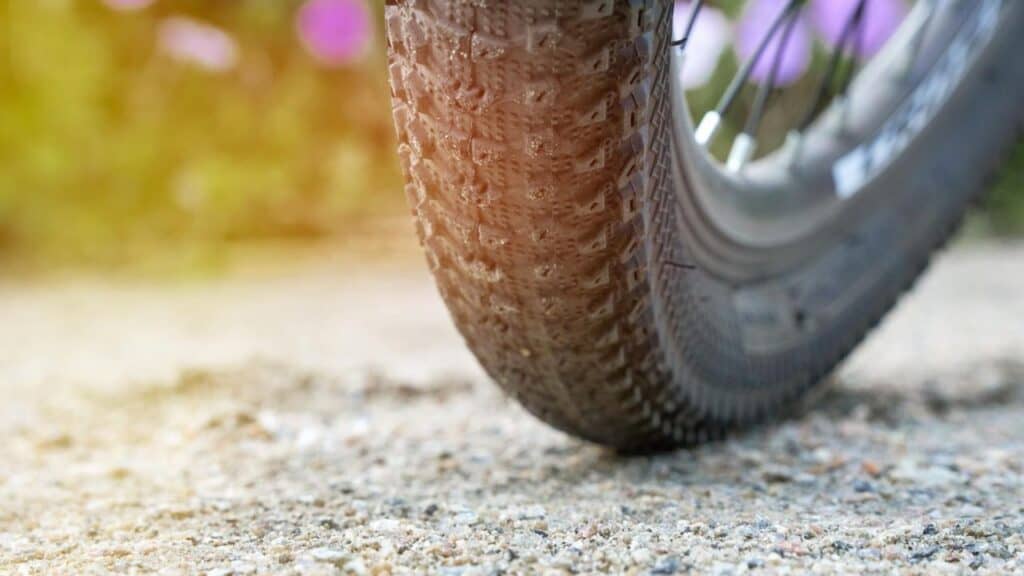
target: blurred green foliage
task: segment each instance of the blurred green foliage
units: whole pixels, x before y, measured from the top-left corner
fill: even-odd
[[[1001,235],[1017,235],[1024,234],[1024,145],[1018,145],[1009,158],[1001,176],[994,188],[989,192],[983,204],[983,218],[988,227],[988,231]]]
[[[155,250],[206,250],[234,240],[319,237],[343,231],[363,218],[402,210],[401,184],[394,153],[381,29],[373,53],[360,65],[345,69],[323,68],[303,50],[293,27],[299,0],[182,0],[160,3],[138,14],[112,11],[96,0],[0,0],[0,254],[51,262],[118,263]],[[158,25],[165,17],[187,15],[228,30],[240,46],[238,67],[228,73],[212,73],[168,59],[157,48]],[[989,202],[986,218],[997,232],[1024,232],[1024,148],[1019,148]],[[380,27],[380,2],[373,2]]]
[[[229,2],[186,0],[158,4],[137,14],[112,11],[95,0],[0,0],[0,252],[50,260],[117,262],[153,248],[209,245],[236,239],[319,236],[337,231],[370,214],[396,210],[403,200],[394,150],[382,41],[359,67],[338,70],[322,67],[305,52],[293,29],[298,1],[233,0]],[[167,58],[156,48],[159,22],[170,14],[192,16],[230,31],[240,47],[240,60],[234,71],[214,74]]]

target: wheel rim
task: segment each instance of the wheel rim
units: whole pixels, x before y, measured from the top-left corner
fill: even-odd
[[[965,75],[995,34],[1003,0],[920,0],[912,8],[900,28],[880,52],[866,64],[849,85],[845,98],[832,102],[799,137],[790,137],[783,146],[744,165],[741,169],[729,168],[697,142],[696,128],[681,80],[686,48],[672,50],[671,67],[675,152],[678,166],[685,176],[686,188],[717,234],[740,248],[772,250],[805,242],[866,199],[865,189],[923,131],[931,117],[960,85]]]

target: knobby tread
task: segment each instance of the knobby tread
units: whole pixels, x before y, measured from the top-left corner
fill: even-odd
[[[531,412],[569,433],[607,444],[648,444],[661,433],[658,398],[666,377],[656,354],[656,336],[650,328],[647,277],[642,252],[643,225],[639,202],[646,189],[650,121],[655,27],[671,16],[664,2],[616,0],[512,2],[416,0],[392,3],[387,9],[390,68],[400,154],[408,179],[407,195],[440,289],[463,336],[493,378]]]

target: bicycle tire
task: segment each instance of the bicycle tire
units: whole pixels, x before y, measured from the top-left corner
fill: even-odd
[[[656,450],[696,444],[778,412],[829,373],[879,321],[926,266],[931,253],[952,233],[973,196],[983,189],[1021,132],[1024,70],[1012,61],[1024,44],[1024,35],[1006,35],[971,72],[971,85],[949,101],[921,137],[886,169],[876,186],[885,186],[886,198],[864,208],[862,218],[832,227],[814,256],[791,261],[778,254],[779,264],[749,277],[721,272],[750,265],[710,226],[673,151],[669,63],[672,3],[664,0],[514,0],[492,3],[468,0],[388,0],[386,12],[393,106],[407,195],[437,285],[463,338],[492,378],[531,413],[569,434],[626,451]],[[1024,17],[1019,6],[1002,15],[1018,30]]]

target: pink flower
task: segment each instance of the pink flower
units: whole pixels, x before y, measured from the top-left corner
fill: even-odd
[[[770,74],[778,53],[782,51],[776,83],[783,86],[795,82],[808,70],[815,35],[831,50],[838,47],[844,28],[852,22],[857,6],[864,2],[862,30],[852,32],[843,50],[862,59],[873,57],[884,45],[901,24],[907,13],[906,0],[809,0],[800,10],[784,48],[780,46],[788,24],[782,23],[752,70],[751,79],[757,82],[764,82]],[[734,43],[740,61],[748,61],[781,13],[791,4],[791,0],[748,0],[737,25],[735,36],[719,11],[705,5],[695,24],[692,37],[687,47],[684,63],[684,83],[689,89],[707,82],[724,46]],[[681,36],[690,12],[691,0],[676,0],[675,37]]]
[[[756,81],[763,81],[769,77],[778,52],[783,50],[775,83],[781,87],[797,81],[808,69],[811,59],[812,41],[804,15],[800,14],[783,48],[781,46],[786,27],[785,23],[777,30],[754,67],[750,77]],[[749,3],[744,11],[738,26],[737,51],[744,61],[752,56],[772,25],[789,4],[791,0],[756,0]]]
[[[154,0],[102,0],[105,5],[112,9],[120,11],[129,12],[139,11],[146,8],[154,2]]]
[[[369,51],[373,35],[371,16],[365,0],[308,0],[299,12],[297,22],[298,34],[309,52],[318,60],[328,65],[337,66],[347,65],[362,59]]]
[[[162,22],[159,29],[159,45],[161,50],[170,57],[181,62],[188,63],[210,72],[222,72],[232,69],[238,62],[238,48],[234,39],[225,32],[214,26],[185,17],[171,17]]]
[[[877,53],[902,22],[908,10],[902,0],[871,0],[865,3],[863,37],[862,44],[858,46],[855,38],[851,39],[851,45],[857,50],[859,58],[868,58]],[[853,15],[860,0],[829,0],[825,2],[819,0],[810,4],[810,17],[820,36],[831,48],[839,42],[844,27]]]
[[[732,35],[732,26],[727,17],[719,10],[710,6],[704,6],[698,16],[690,37],[686,45],[685,60],[682,67],[682,84],[687,89],[700,87],[709,81],[717,65],[721,55],[730,42]],[[681,38],[685,33],[692,9],[692,2],[688,0],[676,0],[673,16],[673,38]]]
[[[864,59],[871,57],[882,47],[901,24],[906,14],[906,7],[903,0],[811,0],[807,9],[803,10],[788,42],[783,50],[778,83],[784,85],[793,82],[801,76],[810,62],[812,44],[807,19],[828,47],[833,50],[840,42],[844,28],[853,21],[857,6],[863,2],[862,43],[858,44],[856,30],[848,40],[847,48],[855,51],[857,57]],[[739,53],[743,59],[752,55],[757,45],[767,32],[771,24],[788,4],[790,0],[751,0],[742,17],[737,45]],[[781,28],[769,43],[762,57],[753,70],[752,77],[755,81],[764,81],[768,76],[783,33]]]

